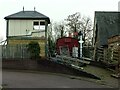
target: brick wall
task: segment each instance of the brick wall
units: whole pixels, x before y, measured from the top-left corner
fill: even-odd
[[[8,39],[8,44],[10,45],[23,44],[27,44],[31,42],[32,41],[37,41],[39,43],[41,52],[40,55],[41,56],[43,56],[44,58],[45,54],[45,40],[43,39],[39,40],[41,39],[28,40],[27,39],[25,40],[26,39],[22,40],[18,39],[19,40],[15,39]]]
[[[15,60],[9,59],[5,60],[5,58],[2,62],[2,67],[3,71],[5,69],[22,70],[32,70],[42,72],[46,72],[59,73],[71,75],[80,76],[92,78],[97,79],[101,79],[97,77],[96,76],[81,70],[76,69],[71,67],[72,66],[68,66],[61,64],[59,64],[55,62],[48,60],[44,58],[39,59],[41,60],[29,60],[31,59],[21,60],[22,59],[18,60],[20,59]]]

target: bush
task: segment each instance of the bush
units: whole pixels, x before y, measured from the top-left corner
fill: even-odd
[[[87,58],[92,58],[92,53],[93,55],[92,51],[92,47],[83,47],[83,56]]]
[[[28,50],[30,54],[32,59],[36,59],[40,57],[40,47],[38,42],[32,41],[27,45],[28,49]]]

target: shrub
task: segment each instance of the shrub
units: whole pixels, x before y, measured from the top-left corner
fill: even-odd
[[[32,41],[27,45],[28,49],[28,50],[30,54],[32,59],[36,59],[40,57],[40,47],[38,42]]]

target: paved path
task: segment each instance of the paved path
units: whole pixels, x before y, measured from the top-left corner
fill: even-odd
[[[4,70],[3,73],[3,85],[5,85],[5,87],[12,88],[105,88],[108,86],[105,86],[95,83],[87,81],[80,80],[76,79],[73,79],[59,75],[50,74],[46,73],[37,73],[23,72],[7,71]]]

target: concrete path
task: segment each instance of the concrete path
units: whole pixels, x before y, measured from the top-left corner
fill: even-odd
[[[9,71],[3,70],[3,86],[5,86],[7,88],[109,88],[106,86],[95,83],[87,81],[70,78],[62,75],[55,74],[57,75],[54,74],[42,73],[37,73],[23,72],[13,71]]]

